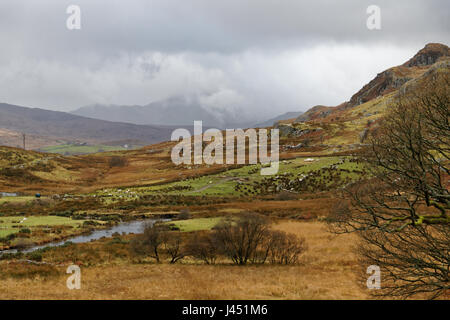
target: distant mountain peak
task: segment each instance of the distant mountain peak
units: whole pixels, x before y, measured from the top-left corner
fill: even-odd
[[[73,111],[71,113],[81,116],[109,121],[117,121],[142,125],[159,125],[182,126],[191,126],[195,120],[202,120],[205,127],[225,128],[244,127],[251,126],[254,122],[250,120],[244,121],[241,113],[246,110],[235,113],[227,109],[220,109],[210,108],[202,104],[198,96],[194,95],[176,95],[162,100],[157,100],[143,106],[137,105],[130,106],[124,105],[97,105],[83,107]]]

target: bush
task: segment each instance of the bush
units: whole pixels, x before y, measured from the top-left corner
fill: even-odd
[[[42,253],[40,252],[34,251],[30,253],[29,252],[28,257],[29,259],[34,261],[38,261],[38,262],[42,261]]]
[[[151,257],[158,263],[164,260],[175,263],[187,256],[211,265],[216,263],[219,256],[223,256],[229,259],[234,263],[239,265],[272,263],[289,265],[297,263],[299,257],[306,249],[305,239],[280,231],[270,231],[268,218],[255,214],[246,214],[236,221],[227,221],[220,224],[210,232],[198,232],[183,244],[182,232],[172,231],[169,225],[149,225],[144,228],[144,233],[135,237],[130,243],[130,250],[133,256]]]
[[[19,251],[31,247],[33,244],[33,242],[26,238],[18,238],[16,243],[15,246]]]
[[[10,234],[5,237],[7,241],[8,240],[9,241],[15,239],[17,235],[13,233],[11,234]]]
[[[274,264],[294,264],[298,262],[298,258],[306,249],[305,239],[280,231],[273,231],[269,229],[268,219],[255,214],[249,214],[242,217],[234,224],[230,222],[218,226],[212,234],[212,243],[217,244],[221,253],[231,259],[235,264],[244,265],[248,263],[258,263],[263,264],[268,261]]]
[[[96,226],[102,225],[98,222],[93,220],[87,220],[83,222],[83,227]],[[73,219],[76,220],[78,219]]]
[[[196,234],[193,238],[192,237],[186,246],[186,254],[193,257],[195,259],[200,260],[208,264],[215,264],[217,258],[219,253],[217,243],[215,243],[214,238],[207,234],[199,234],[201,235]]]
[[[265,217],[255,214],[246,214],[235,223],[229,221],[218,225],[215,229],[213,234],[214,240],[217,243],[221,253],[231,259],[235,264],[244,265],[251,261],[255,262],[256,260],[260,261],[258,252],[268,236],[269,232],[269,225],[268,221]]]
[[[306,250],[306,244],[304,238],[300,238],[293,234],[287,234],[283,232],[279,231],[272,231],[268,245],[268,255],[269,261],[273,264],[296,264],[300,255]]]
[[[169,224],[168,227],[170,230],[175,231],[180,231],[180,228],[174,224]]]
[[[296,200],[298,199],[298,195],[295,193],[293,193],[288,191],[282,190],[282,191],[278,193],[275,197],[276,200],[285,201],[292,200]]]
[[[123,157],[115,156],[114,156],[109,159],[109,165],[111,168],[114,167],[125,167],[128,163],[127,159]]]
[[[145,225],[143,234],[137,236],[131,241],[130,246],[130,250],[133,255],[138,256],[149,256],[155,259],[159,263],[161,259],[160,257],[162,244],[163,244],[163,231],[161,226],[157,226],[154,224]]]
[[[182,209],[178,215],[177,218],[179,220],[187,220],[191,218],[191,215],[189,210],[187,209]]]
[[[169,235],[167,231],[164,231],[163,236],[163,246],[170,259],[170,263],[172,264],[177,262],[185,257],[185,251],[182,245],[182,240],[181,235],[179,231],[174,233],[173,232]]]
[[[130,250],[133,256],[147,256],[155,259],[157,263],[160,263],[165,257],[168,258],[170,263],[175,263],[185,257],[185,252],[182,239],[180,232],[171,232],[169,227],[167,225],[153,224],[148,224],[144,229],[143,234],[136,236],[130,243]]]

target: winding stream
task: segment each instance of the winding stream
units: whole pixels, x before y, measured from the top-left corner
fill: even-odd
[[[142,233],[144,226],[148,224],[153,224],[158,221],[170,221],[170,219],[147,219],[135,221],[120,223],[108,229],[96,230],[89,234],[81,235],[70,238],[60,241],[47,243],[43,245],[33,246],[19,251],[24,253],[28,253],[47,247],[55,247],[63,245],[67,242],[78,243],[85,243],[103,238],[104,237],[112,237],[113,233],[126,234],[137,234]],[[20,250],[15,249],[6,250],[0,251],[0,255],[7,253],[16,253]]]

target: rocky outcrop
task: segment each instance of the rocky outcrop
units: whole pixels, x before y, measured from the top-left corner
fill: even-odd
[[[446,57],[450,56],[450,50],[448,46],[442,44],[436,43],[429,43],[422,49],[412,58],[402,66],[408,67],[412,67],[416,66],[418,67],[431,65],[435,63],[442,57]]]
[[[301,123],[320,118],[323,118],[327,116],[332,112],[334,108],[321,105],[318,105],[313,107],[295,119],[294,123]]]
[[[296,118],[295,123],[302,123],[329,117],[330,118],[342,111],[359,105],[398,90],[405,90],[406,87],[423,77],[433,73],[439,69],[448,69],[450,62],[450,52],[449,47],[443,44],[433,43],[429,43],[412,58],[402,65],[388,69],[380,73],[372,80],[352,96],[350,100],[335,107],[329,107],[321,105],[315,106]],[[363,116],[372,116],[370,112]],[[360,138],[365,139],[362,135]]]
[[[359,91],[354,95],[351,98],[349,102],[345,107],[348,108],[356,106],[364,103],[376,98],[387,94],[399,88],[404,84],[414,78],[405,68],[407,67],[395,67],[378,74],[374,79],[367,84]]]
[[[322,130],[321,128],[305,129],[298,129],[290,125],[286,124],[278,124],[274,127],[279,130],[280,136],[300,137],[304,135]]]
[[[378,74],[375,78],[363,87],[362,89],[352,96],[345,108],[353,107],[389,93],[396,90],[409,81],[417,77],[420,73],[413,67],[422,67],[432,65],[442,58],[450,57],[449,47],[443,44],[429,43],[412,58],[401,66],[391,68]]]

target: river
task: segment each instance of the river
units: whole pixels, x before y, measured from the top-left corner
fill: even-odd
[[[45,245],[34,246],[21,250],[20,251],[24,253],[28,253],[47,247],[55,247],[63,245],[67,242],[78,243],[84,243],[100,239],[104,237],[112,237],[113,233],[126,234],[137,234],[142,233],[145,225],[149,224],[153,224],[158,221],[170,221],[170,219],[147,219],[143,220],[139,220],[130,222],[126,222],[120,223],[108,229],[95,230],[89,234],[85,235],[81,235],[66,239],[62,241],[46,243]],[[0,251],[0,255],[6,253],[17,253],[18,251],[17,249],[6,250]]]

